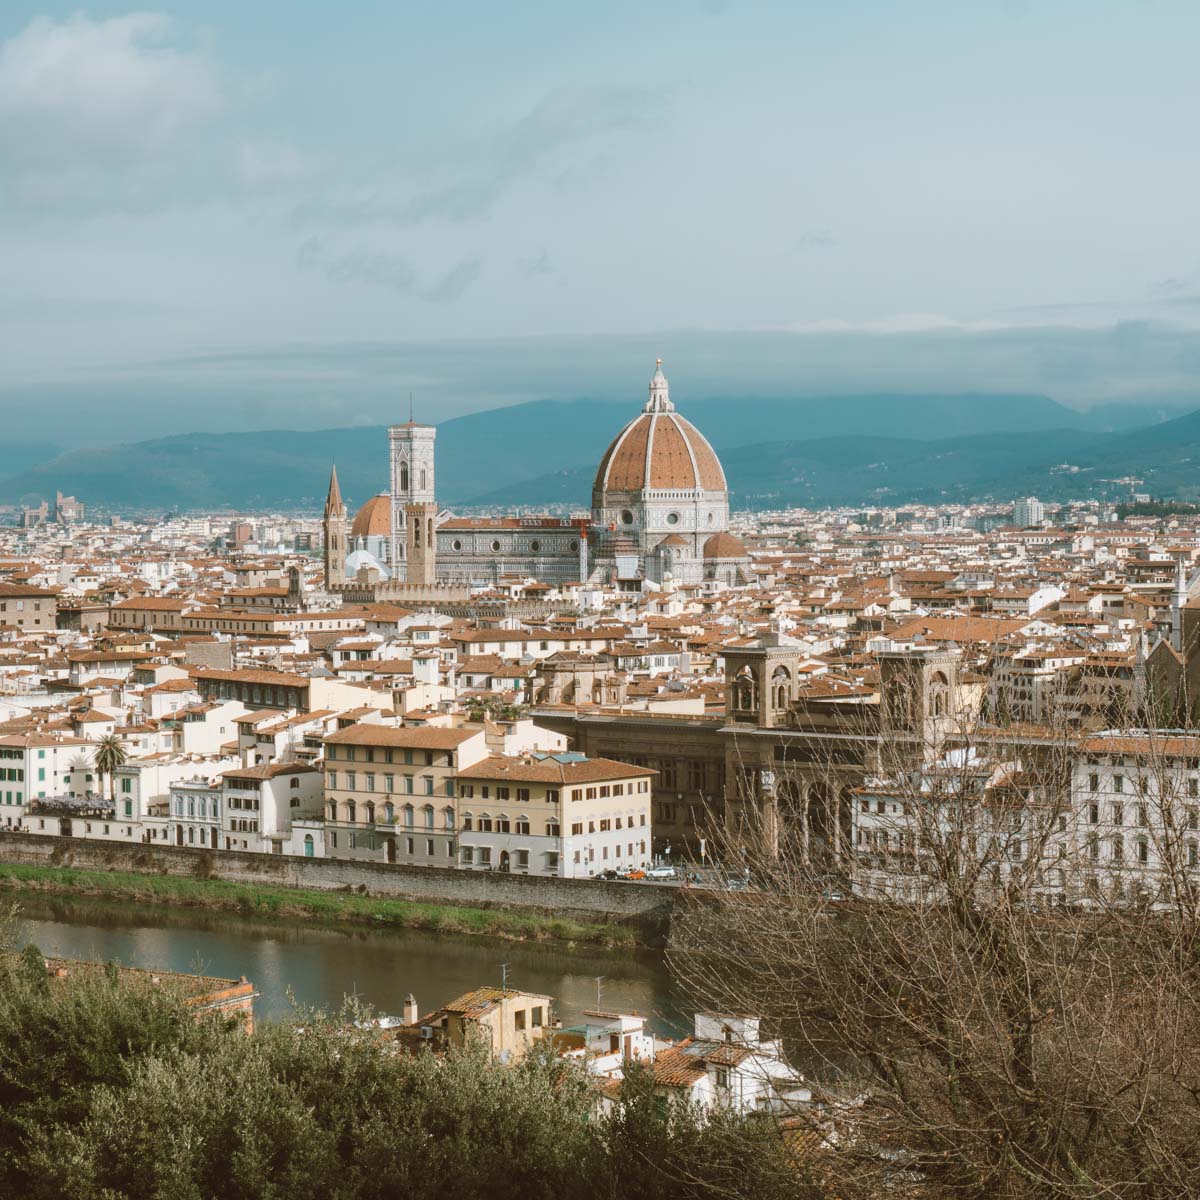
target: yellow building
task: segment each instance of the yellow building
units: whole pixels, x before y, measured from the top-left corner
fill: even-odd
[[[426,1044],[435,1049],[464,1046],[479,1038],[502,1063],[516,1062],[551,1029],[551,997],[496,987],[482,987],[466,994],[440,1009],[396,1029],[392,1036],[395,1042],[411,1050]]]
[[[459,728],[394,727],[362,722],[338,731],[325,739],[325,843],[327,857],[434,866],[457,866],[455,796],[458,773],[488,755],[485,734],[481,727]]]

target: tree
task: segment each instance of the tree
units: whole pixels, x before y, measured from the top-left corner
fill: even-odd
[[[96,770],[102,777],[107,776],[108,780],[110,800],[115,808],[115,771],[126,763],[128,756],[124,743],[116,733],[109,733],[97,740],[93,759]]]
[[[397,1054],[353,1005],[338,1015],[302,1012],[293,1020],[263,1024],[250,1036],[218,1014],[198,1014],[169,982],[82,966],[63,979],[48,976],[39,953],[0,958],[0,1195],[39,1199],[138,1200],[148,1197],[286,1197],[290,1200],[441,1200],[445,1197],[486,1200],[620,1200],[628,1196],[699,1200],[805,1200],[816,1193],[797,1191],[784,1144],[770,1130],[724,1113],[705,1120],[689,1110],[661,1114],[643,1078],[633,1080],[608,1117],[598,1110],[599,1091],[583,1064],[541,1048],[511,1067],[499,1064],[480,1041],[446,1053]]]
[[[816,863],[810,843],[750,805],[741,827],[724,826],[722,858],[749,861],[757,891],[699,894],[673,924],[668,960],[699,1006],[774,1018],[807,1068],[862,1104],[847,1111],[837,1152],[825,1158],[831,1185],[839,1195],[998,1198],[1187,1196],[1200,1169],[1200,885],[1197,778],[1200,738],[1143,730],[1136,734],[1093,736],[1062,727],[957,729],[933,754],[914,763],[901,742],[880,741],[875,769],[841,797],[849,834],[833,867],[853,890],[849,899],[829,887],[830,863]]]

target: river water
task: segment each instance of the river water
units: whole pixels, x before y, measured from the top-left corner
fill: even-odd
[[[556,1014],[567,1026],[576,1022],[585,1009],[599,1007],[649,1015],[655,1033],[678,1034],[691,1025],[659,955],[653,951],[582,949],[417,931],[310,925],[196,910],[125,904],[98,899],[67,899],[27,894],[20,895],[22,942],[32,942],[47,955],[233,978],[245,975],[261,993],[254,1006],[257,1019],[281,1019],[293,1011],[291,996],[302,1007],[338,1008],[348,993],[380,1012],[399,1015],[405,994],[412,991],[423,1014],[478,986],[500,984],[554,997]]]

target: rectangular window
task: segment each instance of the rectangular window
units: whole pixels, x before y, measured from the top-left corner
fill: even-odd
[[[414,851],[414,841],[413,837],[406,837],[406,851],[409,856],[413,855]]]
[[[1113,790],[1118,793],[1122,793],[1124,790],[1124,777],[1121,775],[1115,775],[1113,778]]]
[[[530,790],[527,788],[517,788],[516,798],[518,802],[528,802],[530,798]]]
[[[337,775],[336,771],[327,771],[327,786],[331,789],[336,789],[337,785]]]
[[[514,1028],[518,1031],[522,1031],[526,1029],[526,1022],[527,1014],[525,1010],[519,1010],[514,1013]]]
[[[346,787],[350,790],[356,790],[357,786],[357,773],[354,771],[347,771],[346,776]]]
[[[490,865],[491,861],[491,847],[479,847],[479,859],[481,864],[486,865]]]
[[[1112,806],[1112,823],[1115,825],[1123,825],[1124,810],[1123,804],[1115,802]]]
[[[518,868],[527,869],[529,864],[529,854],[528,850],[517,850],[517,864]]]
[[[384,779],[385,791],[388,793],[393,793],[395,789],[395,778],[393,774],[389,773],[384,775]]]
[[[462,846],[462,864],[469,865],[473,863],[473,847],[467,846]]]
[[[366,790],[373,793],[376,789],[376,775],[372,772],[368,772],[365,777],[366,783]]]
[[[414,793],[414,779],[412,775],[407,775],[404,777],[405,789],[405,793],[410,795]]]
[[[426,776],[423,777],[424,783],[424,794],[429,795],[434,795],[434,781],[432,777]]]
[[[557,804],[559,801],[559,791],[554,789],[547,789],[545,799],[548,804]]]
[[[572,823],[571,830],[572,836],[580,836],[583,832],[583,827],[581,822]]]
[[[1089,776],[1089,790],[1095,792],[1099,790],[1099,778],[1098,773],[1092,772]]]

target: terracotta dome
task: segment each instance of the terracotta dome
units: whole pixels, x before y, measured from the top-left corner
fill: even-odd
[[[360,509],[356,515],[349,535],[354,538],[378,536],[383,537],[391,537],[391,501],[388,493],[380,493],[367,501]]]
[[[735,536],[727,532],[722,531],[711,536],[705,541],[703,549],[703,558],[708,559],[725,559],[744,558],[748,557],[748,552],[744,544]]]
[[[650,398],[643,411],[622,430],[608,448],[600,462],[594,485],[595,491],[638,492],[649,490],[727,491],[724,473],[715,452],[700,432],[673,409],[660,361],[650,385]]]

